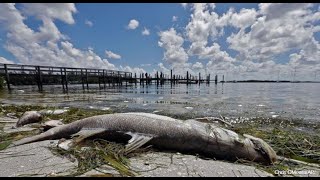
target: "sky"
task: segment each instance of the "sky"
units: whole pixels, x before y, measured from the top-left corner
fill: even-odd
[[[185,75],[188,70],[190,74],[198,75],[198,73],[225,76],[225,80],[246,80],[250,79],[265,80],[320,80],[320,3],[262,3],[258,4],[254,3],[143,3],[62,3],[55,4],[35,3],[18,4],[9,3],[0,3],[0,63],[6,63],[76,67],[101,68],[125,71],[136,73],[154,73],[159,70],[169,75],[171,68],[175,74]]]

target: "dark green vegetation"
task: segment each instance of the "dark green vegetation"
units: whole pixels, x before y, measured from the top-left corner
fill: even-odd
[[[280,118],[252,118],[242,123],[233,124],[235,127],[226,127],[240,134],[249,134],[253,136],[258,137],[264,140],[274,148],[278,156],[282,156],[288,158],[308,163],[320,164],[320,123],[306,123],[301,118],[296,120]],[[106,140],[97,139],[95,140],[86,140],[78,144],[67,151],[56,147],[50,147],[51,151],[55,154],[72,158],[78,162],[78,168],[71,176],[79,175],[91,170],[96,169],[102,165],[106,164],[113,167],[123,176],[134,176],[137,174],[131,170],[128,158],[137,153],[132,153],[128,155],[123,154],[124,145],[106,141]],[[73,108],[69,108],[66,113],[58,115],[45,115],[43,121],[51,119],[63,119],[64,124],[84,118],[102,114],[113,113],[112,111]],[[291,162],[287,162],[280,160],[273,165],[267,166],[260,164],[239,159],[236,163],[254,165],[272,174],[277,170],[292,170],[307,166],[302,164]],[[0,150],[5,148],[13,141],[29,136],[40,133],[39,130],[13,133],[8,134],[3,132],[4,123],[0,123]],[[62,109],[58,107],[28,106],[19,106],[8,105],[4,106],[0,106],[0,117],[10,113],[14,113],[19,118],[25,111],[36,110],[47,110]],[[196,114],[181,114],[171,115],[167,115],[179,119],[188,119],[198,117]],[[112,176],[110,173],[105,176]]]
[[[320,164],[320,124],[304,124],[302,120],[276,119],[278,118],[256,118],[241,124],[237,124],[232,130],[240,134],[249,134],[253,136],[258,137],[264,140],[269,144],[270,144],[277,154],[279,156],[280,156],[308,163]],[[275,170],[293,170],[299,168],[308,167],[302,164],[280,160],[272,166],[262,166],[255,163],[258,167],[270,173],[274,174]],[[306,128],[302,131],[300,127]]]
[[[68,150],[64,150],[56,147],[50,147],[50,150],[55,154],[60,156],[67,157],[72,161],[77,160],[78,164],[78,168],[74,172],[69,175],[74,176],[80,175],[89,171],[93,169],[98,170],[97,168],[101,167],[101,166],[106,164],[112,167],[118,171],[122,176],[134,176],[137,174],[130,170],[129,164],[129,160],[125,157],[124,152],[124,145],[111,142],[101,139],[97,139],[93,140],[87,140],[80,143],[73,147]]]

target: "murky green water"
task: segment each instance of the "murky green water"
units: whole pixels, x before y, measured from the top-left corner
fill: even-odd
[[[44,93],[39,93],[36,86],[20,86],[16,87],[10,93],[6,90],[2,90],[0,94],[0,99],[2,104],[31,104],[68,107],[76,107],[100,109],[112,109],[118,112],[138,111],[149,112],[159,111],[169,114],[191,114],[196,117],[209,116],[248,117],[266,117],[277,118],[282,117],[298,119],[303,119],[307,121],[319,122],[320,108],[320,83],[220,83],[216,85],[212,83],[209,86],[204,84],[198,85],[189,85],[181,84],[172,86],[168,84],[162,86],[150,85],[138,86],[109,87],[99,90],[98,85],[90,85],[90,90],[83,91],[81,85],[77,85],[69,86],[69,92],[64,94],[60,86],[44,86]]]

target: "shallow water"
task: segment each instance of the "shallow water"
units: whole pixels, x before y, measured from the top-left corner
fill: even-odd
[[[135,86],[109,87],[99,90],[98,85],[89,85],[91,89],[83,91],[81,85],[69,85],[69,93],[64,93],[60,85],[51,86],[44,86],[44,92],[39,93],[36,86],[17,86],[10,92],[4,89],[0,93],[0,99],[2,104],[22,104],[45,105],[67,107],[77,107],[99,109],[111,109],[117,112],[139,111],[148,112],[163,112],[169,114],[191,114],[195,117],[212,116],[245,117],[264,117],[279,118],[283,117],[297,119],[303,119],[307,121],[319,122],[320,108],[320,83],[221,83],[213,84],[189,85],[184,84],[172,85],[168,84],[161,86],[153,85]]]

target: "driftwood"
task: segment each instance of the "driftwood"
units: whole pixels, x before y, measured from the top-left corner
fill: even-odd
[[[280,156],[277,156],[277,159],[280,161],[290,163],[294,163],[304,165],[313,167],[320,168],[320,165],[314,163],[310,163],[306,162],[293,159]]]
[[[219,116],[222,118],[213,117],[209,117],[195,118],[196,120],[200,120],[215,121],[216,120],[228,125],[232,127],[234,127],[232,124],[224,120],[222,116]]]

